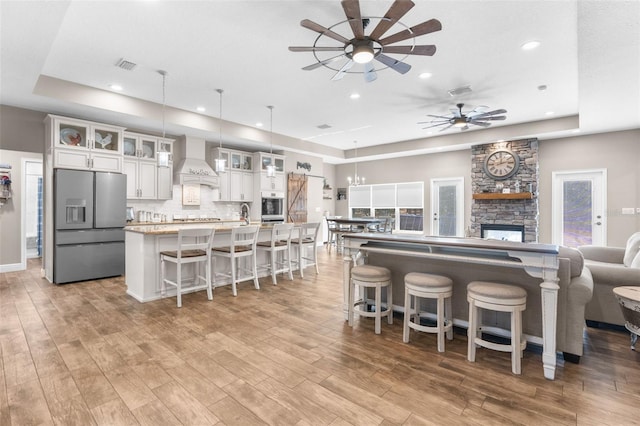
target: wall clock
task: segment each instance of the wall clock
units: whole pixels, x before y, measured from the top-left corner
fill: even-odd
[[[484,172],[490,177],[497,180],[503,180],[509,178],[517,173],[520,164],[519,157],[511,151],[506,149],[501,149],[493,152],[486,157],[484,164]]]

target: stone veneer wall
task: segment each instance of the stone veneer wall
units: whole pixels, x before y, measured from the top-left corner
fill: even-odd
[[[520,182],[520,192],[533,192],[533,198],[524,200],[472,200],[470,235],[476,237],[480,237],[480,224],[495,224],[524,225],[525,231],[525,242],[538,242],[538,218],[539,214],[538,199],[539,174],[538,169],[538,139],[529,139],[472,146],[472,193],[493,192],[503,192],[496,188],[496,184],[501,183],[513,193],[515,189],[516,182]],[[484,163],[486,156],[495,150],[506,148],[517,154],[520,160],[520,167],[518,173],[508,179],[497,181],[487,176],[484,172]]]

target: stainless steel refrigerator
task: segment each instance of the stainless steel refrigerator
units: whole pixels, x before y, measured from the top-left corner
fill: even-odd
[[[126,175],[115,173],[97,172],[61,169],[54,169],[54,218],[55,222],[54,245],[54,262],[53,281],[58,284],[123,275],[125,270],[125,241],[124,228],[126,221]]]

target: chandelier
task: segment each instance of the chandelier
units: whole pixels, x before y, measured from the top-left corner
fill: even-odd
[[[357,141],[354,141],[355,147],[355,156],[356,160],[354,164],[354,178],[352,179],[350,175],[347,179],[350,187],[351,186],[355,186],[364,185],[365,183],[365,178],[358,175],[358,172],[357,167],[358,163],[357,158],[358,158],[357,147]]]

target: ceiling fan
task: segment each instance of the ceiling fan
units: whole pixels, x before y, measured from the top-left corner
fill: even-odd
[[[442,29],[441,23],[435,18],[411,27],[404,24],[399,20],[415,5],[411,0],[395,0],[386,13],[384,17],[362,17],[360,9],[359,0],[342,0],[341,3],[347,19],[327,28],[308,19],[304,19],[300,23],[303,27],[319,33],[312,46],[290,46],[289,50],[293,52],[312,52],[317,62],[301,69],[306,70],[312,70],[323,66],[337,72],[331,80],[339,80],[347,73],[363,73],[365,81],[369,82],[374,81],[377,77],[376,71],[386,68],[390,68],[402,74],[407,73],[412,66],[402,61],[409,55],[433,56],[436,51],[436,45],[415,45],[415,37],[438,31]],[[350,38],[344,36],[335,31],[345,23],[349,24],[354,37]],[[396,24],[405,29],[385,37],[385,33]],[[354,63],[363,64],[365,71],[351,71]],[[377,20],[377,24],[369,34],[365,32],[371,22]],[[396,42],[413,39],[411,44],[405,45],[394,45]],[[405,55],[400,59],[392,58],[386,54],[394,54]],[[319,52],[341,52],[337,56],[331,56]],[[379,61],[383,65],[376,69],[373,60]],[[332,65],[341,60],[345,62],[339,67]],[[324,45],[327,40],[331,44],[340,43],[336,46]]]
[[[486,112],[487,106],[479,106],[470,111],[463,113],[462,109],[464,106],[463,102],[456,105],[457,109],[451,109],[452,115],[450,116],[434,115],[428,114],[427,117],[433,117],[432,121],[418,122],[418,124],[431,124],[423,129],[445,126],[440,131],[446,130],[452,127],[460,128],[460,130],[465,130],[469,129],[469,125],[474,125],[484,127],[489,127],[492,121],[501,120],[505,120],[506,116],[496,114],[504,114],[507,112],[504,108]]]

